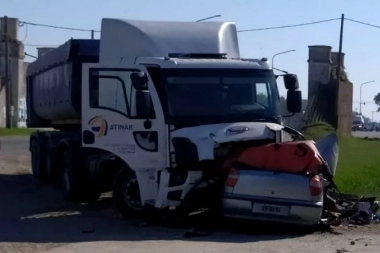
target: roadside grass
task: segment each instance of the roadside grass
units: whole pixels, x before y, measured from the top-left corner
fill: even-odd
[[[350,137],[341,137],[339,142],[340,150],[336,177],[335,182],[340,190],[340,191],[357,195],[373,196],[380,197],[380,141],[377,139],[362,139]]]
[[[339,157],[336,175],[334,180],[341,192],[364,196],[375,196],[380,198],[380,139],[354,138],[350,136],[339,136]],[[334,131],[333,127],[325,123],[316,122],[306,127],[302,130],[307,138],[317,140],[326,135]]]
[[[0,137],[9,136],[26,136],[30,135],[30,133],[37,131],[37,129],[23,128],[9,128],[11,129],[5,128],[0,128]]]
[[[317,140],[321,138],[330,133],[335,132],[335,129],[330,125],[326,123],[322,122],[315,122],[311,124],[306,126],[301,129],[301,131],[304,135],[307,138],[305,139]]]

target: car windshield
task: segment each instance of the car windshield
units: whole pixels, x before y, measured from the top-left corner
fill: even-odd
[[[274,74],[271,70],[238,69],[166,69],[164,73],[168,103],[168,109],[169,117],[173,119],[208,119],[216,123],[222,122],[256,121],[268,117],[276,117],[280,116],[280,102]]]

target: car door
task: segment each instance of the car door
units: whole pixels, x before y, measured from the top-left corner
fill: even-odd
[[[83,147],[94,148],[106,151],[116,155],[126,162],[129,167],[134,170],[158,169],[166,167],[167,163],[167,130],[165,125],[162,107],[153,83],[147,75],[146,90],[137,90],[133,83],[131,77],[136,75],[136,73],[147,73],[146,67],[132,64],[127,66],[104,67],[99,64],[84,64],[82,71],[82,143]]]

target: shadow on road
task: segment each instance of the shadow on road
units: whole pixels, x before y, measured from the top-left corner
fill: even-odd
[[[298,236],[298,232],[288,227],[271,226],[243,221],[221,221],[215,226],[209,228],[214,232],[202,237],[185,238],[184,233],[190,229],[194,223],[208,224],[209,220],[201,215],[190,219],[180,221],[166,220],[161,219],[148,222],[136,219],[131,219],[122,218],[115,209],[112,202],[112,198],[106,196],[96,203],[90,204],[71,203],[62,200],[60,193],[53,186],[37,184],[30,174],[24,174],[12,175],[0,174],[0,242],[61,243],[99,241],[132,241],[155,240],[191,240],[238,243],[268,240],[278,240]]]

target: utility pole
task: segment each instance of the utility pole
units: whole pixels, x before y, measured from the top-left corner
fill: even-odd
[[[377,111],[371,111],[372,115],[372,119],[371,117],[373,123],[374,120],[373,117],[375,112]]]
[[[93,41],[94,37],[94,30],[91,30],[91,38]]]
[[[338,128],[339,116],[339,103],[338,105],[339,97],[339,92],[340,82],[342,63],[342,51],[343,39],[344,21],[344,14],[342,14],[341,17],[340,36],[339,42],[339,46],[338,61],[337,72],[338,84],[336,90],[336,123],[335,130],[336,132]]]
[[[5,42],[5,47],[4,52],[5,56],[4,69],[5,77],[4,79],[5,83],[4,88],[5,86],[6,102],[6,127],[8,128],[12,128],[12,110],[11,112],[12,104],[12,93],[11,84],[9,76],[9,45],[8,24],[8,18],[6,15],[3,20],[4,20],[3,29],[4,29],[3,34],[3,35]]]

